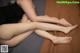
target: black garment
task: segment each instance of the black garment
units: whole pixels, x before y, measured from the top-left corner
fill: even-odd
[[[16,3],[14,4],[3,7],[0,7],[0,24],[13,23],[17,23],[21,18],[24,12],[23,11]]]
[[[6,6],[11,4],[15,3],[16,0],[0,0],[0,7]]]
[[[0,7],[2,7],[8,5],[10,0],[0,0]]]
[[[10,52],[11,53],[40,53],[41,47],[43,43],[43,38],[39,36],[34,32],[30,35],[31,36],[26,37],[20,44],[13,48],[11,48],[11,51],[9,48]],[[44,8],[45,9],[46,0],[33,0],[34,5],[36,6],[37,14],[37,15],[42,16],[40,15],[44,15],[44,10],[45,12]]]

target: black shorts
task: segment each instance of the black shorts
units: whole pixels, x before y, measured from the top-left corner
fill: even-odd
[[[10,6],[0,7],[0,25],[3,24],[12,23],[16,23],[21,19],[23,14],[24,14],[23,10],[15,3],[16,4],[8,5]]]

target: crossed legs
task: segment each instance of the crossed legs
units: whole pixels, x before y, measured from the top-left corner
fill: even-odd
[[[38,28],[36,29],[40,29],[50,31],[56,31],[54,30],[59,31],[66,33],[70,32],[71,30],[77,27],[77,25],[69,27],[66,27],[52,24],[45,23],[35,22],[29,22],[27,23],[23,23],[9,24],[5,24],[0,27],[0,31],[1,29],[0,34],[0,38],[7,39],[8,39],[14,36],[15,35],[21,34],[21,33],[29,31],[27,30],[32,30]]]
[[[10,29],[10,27],[8,28],[7,27],[5,28],[7,30],[7,29],[10,29],[8,33],[7,31],[3,31],[3,32],[7,32],[6,34],[8,35],[7,38],[11,38],[12,36],[17,35],[10,40],[7,41],[3,41],[3,43],[7,44],[13,42],[14,40],[15,42],[13,43],[14,45],[18,44],[19,42],[21,42],[22,40],[25,39],[25,37],[27,37],[33,31],[29,32],[28,30],[33,29],[36,27],[34,25],[35,22],[28,22],[29,24],[27,24],[27,22],[26,23],[18,23],[18,25],[17,24],[12,24],[12,25],[10,25],[11,26],[11,28],[13,28],[13,29]],[[37,23],[37,27],[35,28],[42,29],[42,30],[38,30],[37,29],[35,31],[39,35],[43,37],[47,38],[53,41],[54,43],[68,43],[70,41],[71,37],[57,37],[52,35],[53,35],[48,33],[48,32],[45,31],[45,30],[58,30],[58,29],[55,29],[57,25],[56,26],[53,26],[53,24],[49,24],[49,26],[51,26],[51,27],[46,27],[46,26],[48,26],[48,23]],[[5,36],[2,37],[5,39]],[[16,30],[14,30],[14,28],[16,28]],[[6,25],[2,26],[5,27]],[[63,27],[63,28],[66,28],[66,27]],[[59,29],[59,30],[62,30],[62,29]],[[15,27],[15,25],[17,26]],[[64,30],[62,32],[64,32]],[[10,32],[10,34],[8,34]],[[24,31],[25,33],[23,33]],[[29,25],[29,24],[31,24]],[[44,24],[46,24],[44,25]],[[20,26],[18,27],[18,26]],[[74,28],[76,28],[74,27]],[[72,30],[73,28],[71,30]],[[15,32],[17,32],[15,33]],[[3,35],[5,35],[3,34]],[[19,34],[21,34],[19,35]],[[20,37],[22,37],[20,38]],[[18,38],[16,39],[16,38]],[[56,41],[56,40],[58,40]],[[39,24],[40,24],[40,25]],[[26,25],[26,26],[25,26]],[[39,25],[39,26],[38,25]],[[24,26],[24,27],[23,26]],[[61,27],[61,26],[60,27]],[[45,28],[46,27],[46,28]],[[55,27],[55,28],[54,28]],[[44,29],[45,28],[45,29]],[[53,29],[52,29],[53,28]],[[68,29],[68,28],[67,29]],[[22,34],[21,33],[22,33]],[[28,35],[27,35],[28,34]],[[16,41],[15,40],[16,40]],[[14,44],[15,43],[15,44]]]

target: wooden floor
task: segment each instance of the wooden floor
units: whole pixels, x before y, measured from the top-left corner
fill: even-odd
[[[72,24],[75,25],[76,24],[80,25],[80,10],[80,6],[76,4],[57,4],[55,0],[47,0],[46,5],[45,14],[47,14],[47,15],[56,17],[60,18],[64,18]],[[44,39],[44,42],[42,46],[41,53],[80,53],[80,26],[79,27],[75,29],[68,34],[66,35],[68,36],[72,36],[72,38],[73,38],[71,43],[70,44],[56,45],[52,44],[52,42],[50,40]],[[57,33],[53,32],[55,33],[52,32],[52,33],[57,35],[60,36],[66,36],[64,34],[60,32],[55,32]]]

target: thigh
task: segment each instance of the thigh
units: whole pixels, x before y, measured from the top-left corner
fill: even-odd
[[[20,43],[22,42],[20,41],[22,41],[29,36],[32,32],[33,31],[30,31],[22,33],[18,35],[17,35],[14,37],[8,40],[3,39],[5,40],[0,40],[0,44],[6,44],[10,46],[11,47],[15,46]]]

